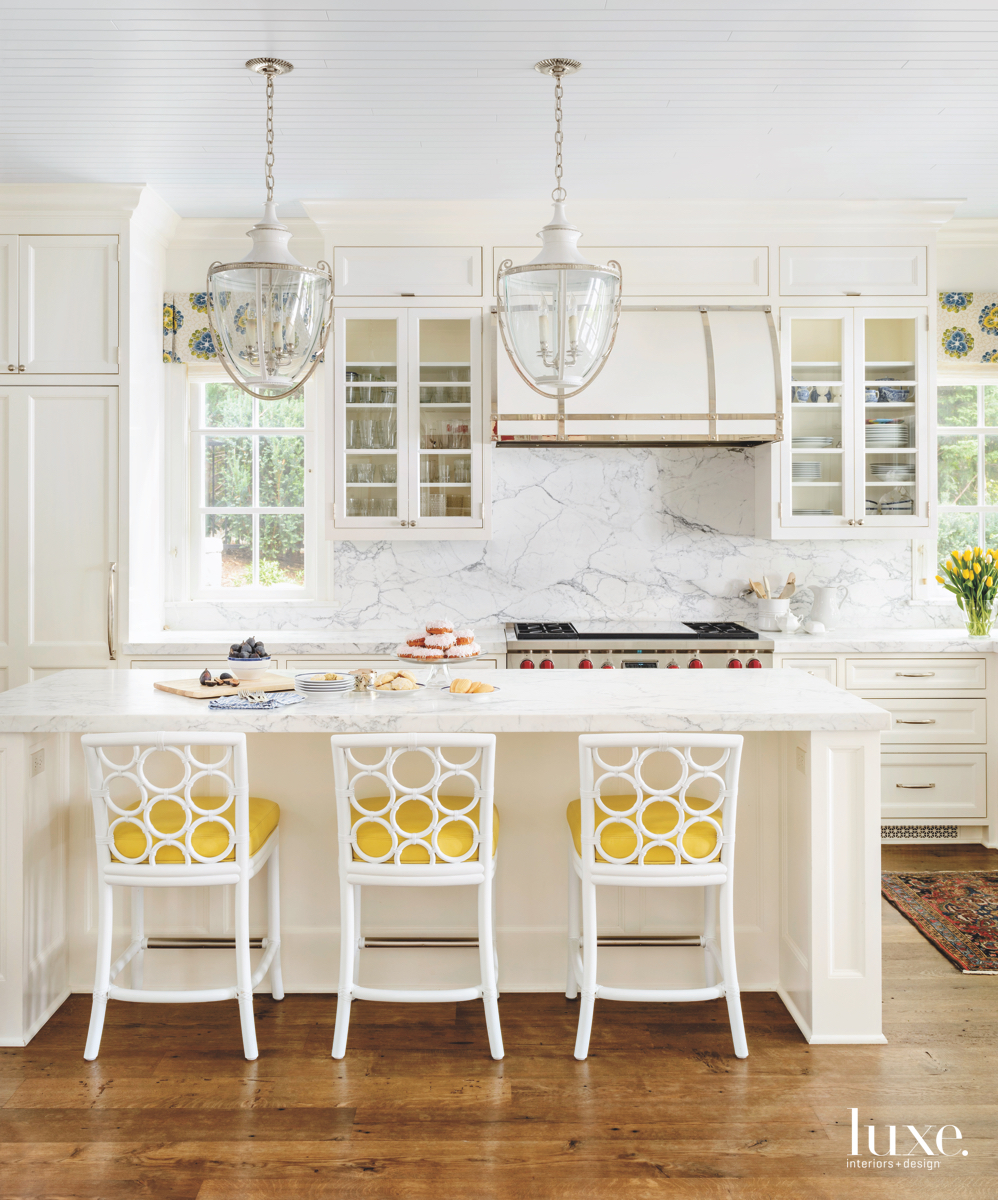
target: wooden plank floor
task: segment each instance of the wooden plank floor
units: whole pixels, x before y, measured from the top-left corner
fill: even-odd
[[[724,1198],[836,1200],[847,1197],[998,1197],[998,1047],[998,978],[958,974],[894,909],[884,906],[885,1026],[890,1045],[879,1047],[807,1047],[775,994],[743,996],[751,1055],[745,1062],[733,1058],[723,1002],[689,1005],[598,1004],[590,1060],[580,1065],[571,1056],[577,1007],[556,995],[506,995],[500,1000],[507,1059],[491,1061],[480,1005],[354,1005],[350,1049],[343,1063],[329,1059],[336,999],[312,994],[257,1000],[260,1059],[243,1061],[234,1004],[187,1006],[110,1005],[101,1058],[89,1065],[81,1057],[90,1004],[88,996],[73,996],[26,1049],[0,1049],[0,1195],[6,1200],[353,1200],[490,1200],[494,1198]],[[850,1108],[855,1105],[863,1124],[959,1125],[969,1154],[944,1160],[933,1172],[848,1170]],[[998,853],[955,847],[885,849],[886,869],[996,868]]]

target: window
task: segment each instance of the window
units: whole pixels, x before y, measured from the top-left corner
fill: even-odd
[[[194,381],[190,393],[191,563],[190,595],[203,598],[236,593],[243,597],[258,595],[304,598],[313,594],[309,520],[312,435],[305,395],[300,391],[279,401],[257,401],[228,380]]]
[[[954,550],[963,550],[966,546],[998,547],[998,384],[966,380],[941,379],[937,388],[938,562]]]

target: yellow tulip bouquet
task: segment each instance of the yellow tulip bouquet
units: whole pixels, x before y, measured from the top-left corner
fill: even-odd
[[[994,618],[994,604],[998,588],[998,551],[986,550],[977,547],[964,550],[962,554],[955,551],[940,567],[944,574],[936,576],[936,580],[956,596],[958,605],[965,614],[968,632],[972,636],[989,636]]]

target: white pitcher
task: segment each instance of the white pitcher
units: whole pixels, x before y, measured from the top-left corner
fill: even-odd
[[[848,590],[845,585],[821,587],[815,586],[810,587],[813,597],[813,604],[808,619],[822,623],[826,631],[832,629],[837,623],[838,613],[848,594]]]

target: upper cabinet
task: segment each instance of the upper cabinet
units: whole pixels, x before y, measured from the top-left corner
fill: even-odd
[[[482,247],[356,247],[338,246],[334,253],[334,290],[337,297],[480,297],[482,293]]]
[[[0,364],[5,372],[21,374],[118,374],[119,340],[118,290],[118,235],[56,235],[2,235],[0,242]]]
[[[486,495],[482,408],[482,334],[480,309],[338,309],[336,313],[332,493],[335,497],[331,537],[346,539],[481,539],[488,536],[488,503]]]
[[[811,247],[780,247],[780,293],[789,296],[927,296],[926,247]]]
[[[769,251],[767,246],[683,246],[614,247],[584,245],[579,248],[593,263],[619,262],[622,270],[623,295],[628,298],[649,297],[692,297],[721,296],[730,297],[767,296],[769,291]],[[499,264],[507,258],[518,264],[529,262],[537,253],[537,247],[497,247],[493,253],[493,288]]]
[[[757,536],[776,538],[908,537],[929,525],[927,373],[927,312],[926,308],[878,309],[783,309],[781,313],[783,384],[787,405],[786,440],[757,451]]]

